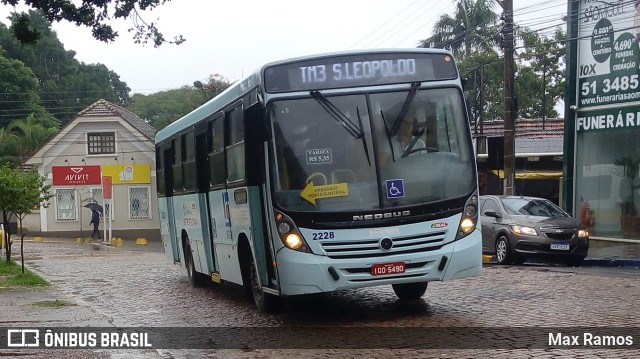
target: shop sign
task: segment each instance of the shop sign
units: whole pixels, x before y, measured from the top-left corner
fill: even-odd
[[[150,164],[131,164],[127,165],[102,165],[102,172],[103,176],[111,176],[113,184],[147,184],[151,183],[151,168]]]
[[[101,185],[101,175],[100,166],[94,165],[89,166],[52,166],[52,181],[54,186],[71,185]]]
[[[577,117],[576,128],[577,132],[588,132],[621,129],[628,129],[635,128],[640,129],[640,107],[634,106],[635,107],[618,108],[596,111],[587,111],[585,112],[579,111]]]

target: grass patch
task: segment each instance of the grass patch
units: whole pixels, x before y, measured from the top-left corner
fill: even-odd
[[[12,261],[8,262],[5,260],[0,260],[0,287],[11,287],[18,286],[22,287],[45,286],[49,286],[48,282],[39,276],[35,274],[26,268],[25,269],[24,273],[22,273],[21,266]]]
[[[74,306],[76,305],[65,301],[56,299],[57,300],[50,300],[35,302],[34,301],[33,306],[39,307],[52,308],[58,308],[66,306]]]

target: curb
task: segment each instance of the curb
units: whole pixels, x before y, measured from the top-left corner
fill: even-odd
[[[585,259],[582,265],[585,266],[591,266],[612,267],[640,267],[640,259],[601,259],[585,258]]]
[[[623,259],[589,258],[585,258],[581,266],[583,267],[587,266],[602,267],[640,267],[640,259]],[[494,255],[483,255],[483,264],[497,264],[496,260]],[[548,263],[543,261],[539,261],[534,258],[528,260],[528,262],[533,263]]]

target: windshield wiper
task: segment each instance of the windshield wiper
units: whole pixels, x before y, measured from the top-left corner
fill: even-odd
[[[395,120],[391,128],[389,135],[392,136],[396,135],[399,128],[401,122],[406,115],[409,109],[411,103],[418,91],[421,84],[421,82],[413,82],[405,100],[402,107]]]
[[[360,127],[356,126],[349,118],[340,111],[340,109],[327,99],[323,94],[318,91],[311,91],[310,94],[327,112],[355,138],[364,138],[364,133],[362,129],[362,125],[360,122]]]
[[[326,98],[323,94],[318,91],[311,91],[310,94],[327,112],[355,138],[360,138],[362,141],[365,154],[370,167],[371,166],[371,162],[364,134],[361,116],[359,112],[359,107],[356,107],[356,111],[358,120],[358,125],[354,124],[348,117],[341,112],[339,108]]]
[[[358,124],[362,135],[361,137],[365,154],[367,158],[369,166],[371,166],[371,162],[366,142],[365,136],[364,136],[362,128],[363,128],[362,121],[359,111],[359,107],[356,107],[356,111],[358,120]]]

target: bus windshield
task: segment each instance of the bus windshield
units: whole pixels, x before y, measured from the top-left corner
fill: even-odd
[[[310,98],[273,101],[270,106],[270,115],[273,126],[275,162],[274,183],[276,201],[280,208],[298,211],[332,211],[337,212],[385,209],[440,201],[467,195],[474,190],[474,166],[473,153],[468,140],[468,123],[464,115],[461,92],[453,88],[420,90],[416,94],[415,89],[408,91],[330,96],[316,94]]]

